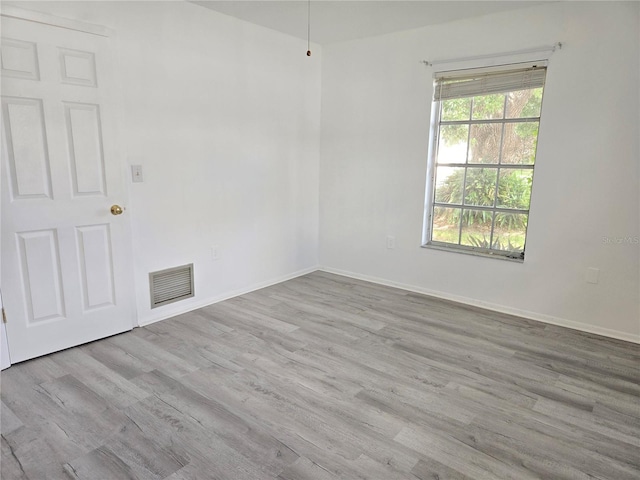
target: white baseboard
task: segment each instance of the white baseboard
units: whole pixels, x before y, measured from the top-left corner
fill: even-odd
[[[640,344],[640,335],[633,334],[556,317],[510,307],[466,297],[428,289],[375,277],[328,267],[320,267],[319,270],[347,277],[418,293],[477,307],[541,322],[603,336]]]
[[[314,266],[281,276],[240,289],[225,293],[221,295],[201,300],[196,303],[192,303],[169,310],[166,310],[151,317],[139,321],[138,326],[142,327],[148,325],[210,305],[242,295],[295,278],[311,273],[318,270],[319,266]]]

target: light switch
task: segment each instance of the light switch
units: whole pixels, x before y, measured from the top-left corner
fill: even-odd
[[[386,239],[387,243],[387,249],[394,249],[396,245],[396,241],[395,236],[389,235],[388,235]]]
[[[586,279],[587,283],[596,284],[598,283],[599,269],[597,268],[588,268],[587,271]]]
[[[140,183],[144,181],[143,180],[142,165],[133,165],[131,166],[132,174],[132,182],[136,183]]]

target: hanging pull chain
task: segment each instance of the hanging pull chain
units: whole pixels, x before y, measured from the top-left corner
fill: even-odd
[[[306,55],[311,57],[310,42],[310,8],[311,0],[308,0],[308,9],[307,36],[307,47],[308,47]]]

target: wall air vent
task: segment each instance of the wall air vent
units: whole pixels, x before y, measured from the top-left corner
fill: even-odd
[[[193,264],[186,265],[149,273],[150,288],[151,306],[152,309],[158,307],[194,296],[194,285]]]

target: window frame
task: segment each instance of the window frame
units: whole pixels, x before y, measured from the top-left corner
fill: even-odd
[[[469,168],[488,168],[496,171],[496,186],[498,182],[501,169],[508,170],[530,170],[532,174],[531,195],[533,191],[533,180],[538,150],[539,131],[536,137],[536,147],[534,155],[534,162],[530,164],[501,164],[501,157],[496,164],[468,163],[469,145],[472,125],[493,124],[498,123],[502,125],[501,147],[504,140],[504,124],[514,123],[537,122],[539,128],[542,115],[542,104],[538,117],[506,118],[506,96],[502,119],[473,120],[473,100],[470,109],[470,115],[468,120],[453,120],[445,121],[441,120],[442,108],[442,100],[434,97],[432,101],[427,164],[427,174],[423,228],[422,247],[439,250],[501,259],[520,263],[524,262],[528,229],[528,223],[531,207],[525,210],[497,207],[497,188],[493,206],[485,206],[465,205],[464,192],[466,184],[466,173]],[[500,213],[527,214],[527,227],[525,231],[525,242],[521,252],[502,250],[442,242],[432,239],[434,206],[452,207],[460,209],[461,217],[458,227],[458,241],[460,242],[463,225],[463,213],[465,209],[492,211],[491,235],[493,235],[495,224],[495,214]],[[448,125],[469,125],[469,130],[467,142],[467,155],[464,163],[454,163],[438,164],[438,158],[439,136],[441,127]],[[438,166],[465,168],[465,178],[462,191],[463,197],[460,204],[444,204],[435,200],[436,188],[436,172]],[[523,63],[515,62],[496,66],[486,68],[493,72],[508,72],[522,68]],[[447,70],[453,74],[464,74],[465,70],[484,71],[483,67],[474,68]],[[536,66],[548,68],[547,60],[535,61]],[[436,83],[436,75],[445,72],[435,72],[434,77],[434,92]],[[543,85],[542,101],[544,99],[544,89],[547,85]]]

